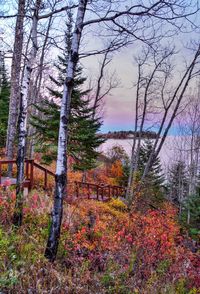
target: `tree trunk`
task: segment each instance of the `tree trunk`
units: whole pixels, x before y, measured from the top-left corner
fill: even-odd
[[[181,102],[188,87],[190,80],[191,82],[193,72],[196,65],[198,61],[200,54],[200,45],[199,45],[197,50],[191,63],[187,68],[182,78],[173,95],[173,97],[167,109],[166,110],[164,115],[162,119],[161,125],[157,134],[157,137],[154,144],[154,147],[149,157],[149,159],[145,167],[145,169],[142,176],[141,181],[145,181],[144,180],[148,173],[152,163],[153,163],[154,158],[158,156],[161,149],[165,141],[169,131],[176,116]],[[165,122],[167,117],[167,113],[171,106],[173,101],[174,101],[176,97],[177,100],[170,118],[164,131],[161,139],[158,145],[159,136],[161,135],[163,128]],[[179,89],[180,93],[178,94]]]
[[[22,59],[23,37],[23,29],[25,10],[25,0],[20,0],[18,7],[18,13],[16,22],[15,33],[15,37],[13,53],[12,61],[11,78],[11,90],[9,106],[9,112],[8,123],[7,134],[6,151],[6,155],[9,160],[13,159],[14,149],[14,145],[16,133],[17,123],[17,119],[19,107],[20,85],[21,60]],[[11,166],[9,169],[10,171],[11,173]]]
[[[128,205],[130,206],[132,201],[133,187],[134,165],[135,167],[135,153],[137,136],[138,124],[139,106],[139,93],[140,87],[141,71],[141,67],[139,64],[138,69],[138,79],[136,95],[135,109],[136,113],[135,116],[135,122],[134,133],[135,131],[133,142],[131,153],[131,159],[129,173],[128,183],[126,193],[126,200],[128,201]]]
[[[36,77],[32,85],[32,90],[30,87],[30,94],[32,97],[31,105],[27,120],[28,122],[27,138],[26,147],[26,157],[29,158],[33,158],[34,154],[34,150],[35,140],[34,135],[35,129],[29,122],[31,114],[32,115],[37,115],[38,112],[34,106],[32,106],[32,105],[40,103],[41,97],[40,98],[40,93],[42,82],[44,65],[45,53],[47,48],[50,30],[52,23],[53,14],[49,18],[46,31],[45,34],[44,42],[42,47],[40,59]]]
[[[189,226],[190,222],[190,209],[188,207],[187,214],[187,223]]]
[[[41,0],[36,0],[33,16],[32,26],[31,30],[32,30],[31,36],[32,42],[32,48],[29,56],[25,66],[21,89],[20,98],[20,108],[18,124],[18,144],[17,163],[17,167],[16,200],[15,209],[13,219],[13,224],[19,227],[22,223],[23,213],[23,195],[24,175],[24,171],[25,149],[26,142],[27,126],[27,114],[28,98],[30,82],[31,75],[33,67],[34,66],[38,48],[37,43],[37,35],[38,15],[39,7],[40,9]]]
[[[54,261],[56,257],[59,241],[63,210],[63,197],[66,192],[67,174],[67,154],[66,156],[68,133],[68,122],[70,110],[71,96],[74,80],[74,74],[77,62],[78,62],[79,46],[83,28],[83,22],[87,4],[87,0],[80,0],[79,3],[76,20],[74,31],[72,39],[72,45],[69,58],[67,69],[67,74],[64,86],[61,109],[60,120],[58,146],[55,186],[54,203],[52,213],[52,217],[50,231],[48,239],[47,246],[45,252],[45,257],[49,259],[50,261]]]

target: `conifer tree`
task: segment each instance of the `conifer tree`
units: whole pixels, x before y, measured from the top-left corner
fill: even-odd
[[[186,223],[193,229],[191,233],[193,233],[195,236],[195,230],[199,235],[200,231],[200,195],[198,194],[188,197],[183,203],[182,220],[185,224]],[[190,212],[190,220],[189,224],[187,223],[188,215],[188,209]]]
[[[94,167],[96,159],[98,155],[97,148],[104,140],[97,135],[102,123],[100,118],[93,118],[93,109],[89,100],[85,98],[88,91],[82,91],[81,86],[85,83],[86,78],[82,76],[82,69],[79,64],[76,69],[74,84],[74,88],[72,93],[71,110],[69,121],[69,132],[68,155],[72,157],[74,160],[73,168],[76,169],[85,171]],[[60,108],[59,101],[62,97],[62,87],[64,82],[66,67],[71,45],[72,31],[72,27],[73,21],[71,12],[68,12],[68,16],[67,29],[65,39],[66,46],[63,56],[58,56],[58,62],[55,66],[58,72],[58,77],[49,76],[53,86],[48,88],[51,97],[57,98],[57,102],[52,98],[51,100],[45,99],[40,106],[36,105],[38,115],[32,117],[31,122],[36,131],[35,136],[38,146],[37,150],[43,154],[42,158],[45,163],[49,163],[56,158],[57,152],[57,147],[60,113]]]
[[[164,182],[164,177],[162,171],[162,169],[159,156],[156,158],[155,158],[153,163],[151,167],[148,175],[146,178],[146,180],[147,182],[152,184],[156,187],[162,186],[162,185]],[[140,149],[139,158],[138,169],[140,174],[142,175],[145,168],[145,166],[148,161],[150,155],[152,151],[153,145],[152,141],[150,139],[146,139]]]
[[[1,78],[0,85],[0,147],[5,147],[6,142],[7,128],[8,117],[9,107],[9,102],[10,88],[6,72],[4,60],[3,57],[0,66],[0,80]]]
[[[186,167],[184,163],[185,162],[179,161],[177,163],[173,164],[169,172],[168,186],[169,190],[169,199],[176,205],[180,207],[180,210],[184,200],[188,197],[189,191],[189,187]]]

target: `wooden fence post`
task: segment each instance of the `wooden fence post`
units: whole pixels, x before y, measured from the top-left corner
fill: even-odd
[[[26,158],[25,161],[26,165],[25,172],[25,176],[27,180],[29,177],[29,162]]]
[[[88,192],[88,199],[90,199],[90,184],[88,182],[87,186]]]
[[[119,191],[118,186],[116,189],[116,195],[118,199]]]
[[[111,196],[110,186],[110,184],[108,187],[108,197],[110,200]]]
[[[33,185],[34,173],[33,175],[34,171],[34,160],[30,160],[31,167],[30,170],[30,191],[32,189]]]

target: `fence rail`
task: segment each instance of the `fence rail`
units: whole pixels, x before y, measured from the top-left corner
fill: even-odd
[[[35,168],[39,169],[40,170],[44,173],[44,188],[46,191],[48,184],[48,175],[53,176],[55,179],[55,174],[51,171],[49,170],[37,163],[32,159],[25,159],[25,168],[24,173],[25,177],[24,182],[24,186],[28,187],[30,191],[32,189],[34,182],[34,172]],[[2,166],[5,165],[13,164],[17,164],[16,160],[0,160],[0,185],[2,182]]]
[[[126,187],[107,185],[101,185],[85,182],[81,182],[75,181],[76,195],[77,198],[80,198],[83,194],[87,194],[87,198],[90,199],[105,200],[107,200],[111,198],[112,197],[125,197],[126,191]],[[87,191],[82,191],[85,189]]]
[[[87,197],[89,199],[94,199],[103,201],[111,198],[112,197],[125,197],[126,191],[126,187],[107,185],[90,183],[88,182],[84,182],[74,181],[74,193],[71,194],[77,198]],[[48,175],[55,179],[55,173],[44,167],[38,163],[37,163],[32,159],[26,159],[24,167],[24,187],[28,187],[29,191],[33,188],[34,182],[34,175],[37,169],[43,172],[44,177],[43,178],[43,186],[46,191],[48,187]],[[0,160],[0,184],[2,184],[2,179],[6,180],[2,176],[2,165],[16,164],[16,160]],[[16,183],[16,179],[13,178],[14,182],[13,184]]]

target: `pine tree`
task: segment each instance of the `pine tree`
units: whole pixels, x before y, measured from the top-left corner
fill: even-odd
[[[7,128],[8,118],[9,106],[9,102],[10,88],[6,73],[4,59],[2,58],[0,66],[0,110],[0,148],[5,147],[6,141]]]
[[[195,236],[195,228],[196,230],[196,234],[198,230],[198,235],[200,232],[199,233],[200,227],[200,195],[198,194],[188,197],[184,202],[183,205],[182,217],[182,221],[185,223],[187,223],[188,213],[188,209],[190,213],[190,221],[189,226],[194,230],[190,232],[193,233]]]
[[[68,155],[74,159],[74,164],[72,168],[85,171],[94,167],[98,153],[96,150],[99,145],[105,141],[97,135],[97,134],[102,124],[100,118],[93,118],[93,109],[90,105],[90,101],[84,97],[89,91],[82,91],[81,86],[85,83],[86,78],[82,76],[82,69],[79,64],[76,70],[74,82],[74,88],[72,93],[71,110],[69,121],[69,132]],[[32,117],[31,122],[35,129],[36,130],[35,135],[38,147],[37,150],[43,154],[42,158],[45,163],[49,163],[56,158],[57,150],[58,133],[60,116],[60,110],[59,101],[62,97],[62,90],[59,91],[63,84],[67,65],[67,62],[71,45],[72,29],[72,15],[69,11],[68,16],[67,30],[65,39],[66,47],[63,56],[58,56],[58,62],[55,66],[58,72],[58,79],[50,75],[50,79],[55,88],[48,88],[51,97],[57,98],[58,101],[45,99],[40,106],[36,105],[38,115]]]
[[[146,178],[146,182],[151,184],[156,187],[161,187],[164,182],[164,177],[162,171],[162,169],[159,156],[158,157],[154,159],[154,160],[147,177]],[[150,155],[152,151],[153,145],[152,141],[150,139],[146,139],[140,149],[139,157],[139,161],[138,166],[139,174],[143,174],[145,167],[145,166],[147,163]]]
[[[188,185],[187,171],[184,162],[180,161],[176,162],[178,163],[173,164],[169,172],[168,186],[169,192],[168,191],[169,197],[169,198],[173,203],[181,208],[181,206],[186,198],[188,197],[189,190]]]

